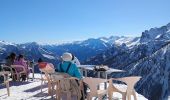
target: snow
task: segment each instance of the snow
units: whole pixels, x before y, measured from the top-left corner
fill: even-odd
[[[100,39],[100,40],[106,43],[108,43],[108,40],[103,38]]]
[[[43,56],[49,59],[55,59],[55,57],[47,54],[42,54]]]
[[[166,32],[169,33],[170,33],[170,29]]]
[[[5,87],[3,86],[0,87],[0,100],[42,100],[46,99],[51,100],[55,100],[55,95],[52,99],[52,97],[48,95],[47,90],[48,92],[47,85],[48,84],[43,84],[42,93],[41,90],[41,85],[40,74],[35,74],[35,79],[32,81],[30,78],[28,81],[24,82],[10,82],[10,96],[7,96],[7,91]],[[115,99],[121,100],[121,94],[117,93],[114,93],[113,95]],[[148,100],[142,96],[143,95],[137,94],[137,96],[138,100]],[[123,87],[123,88],[127,86],[123,85],[114,85],[117,87]],[[101,83],[101,90],[104,87],[103,83],[102,85]],[[29,76],[32,77],[32,75]],[[92,99],[94,100],[94,98]]]
[[[0,46],[5,45],[10,45],[17,46],[15,45],[17,44],[8,42],[2,41],[0,41]]]
[[[157,35],[155,39],[157,39],[162,35],[160,34],[158,35]]]
[[[140,39],[137,40],[131,43],[127,44],[128,47],[133,47],[134,45],[138,45],[140,41]]]

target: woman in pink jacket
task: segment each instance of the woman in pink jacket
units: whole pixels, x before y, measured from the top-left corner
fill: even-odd
[[[28,75],[29,73],[29,69],[28,68],[27,61],[24,60],[24,56],[23,55],[19,55],[16,60],[15,59],[14,65],[20,65],[24,66],[24,67],[26,71]],[[16,71],[19,72],[23,71],[23,69],[18,67],[17,69],[16,67]],[[24,76],[26,75],[22,76],[22,80],[25,80],[26,76]]]

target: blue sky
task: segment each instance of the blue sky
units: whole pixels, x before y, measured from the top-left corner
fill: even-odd
[[[140,36],[143,31],[149,29],[153,27],[159,27],[165,25],[170,22],[170,8],[169,3],[170,5],[170,0],[0,0],[0,40],[4,40],[10,42],[20,43],[27,42],[31,42],[35,41],[36,42],[51,43],[67,41],[80,40],[90,38],[94,38],[104,36],[108,37],[112,35],[125,36]]]

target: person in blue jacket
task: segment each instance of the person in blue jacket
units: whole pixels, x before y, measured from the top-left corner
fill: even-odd
[[[74,63],[73,62],[74,57],[73,56],[71,53],[65,52],[67,53],[63,53],[62,57],[61,55],[62,61],[59,65],[58,63],[57,70],[59,72],[64,72],[69,74],[70,76],[75,77],[79,79],[82,79],[82,76],[76,64]]]
[[[61,55],[62,61],[62,62],[58,64],[57,69],[55,69],[59,72],[63,72],[69,74],[70,76],[78,78],[80,80],[83,78],[77,66],[77,65],[81,64],[80,63],[76,57],[72,54],[67,52],[65,53],[63,53],[62,57]],[[84,95],[86,98],[87,95],[87,91],[86,93],[87,89],[88,86],[83,82],[84,92],[85,93]],[[80,99],[83,100],[83,97]],[[77,60],[74,59],[76,58]]]

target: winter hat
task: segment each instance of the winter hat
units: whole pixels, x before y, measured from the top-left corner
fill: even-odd
[[[63,55],[61,57],[63,61],[72,61],[72,54],[67,52],[65,53],[63,53]]]

